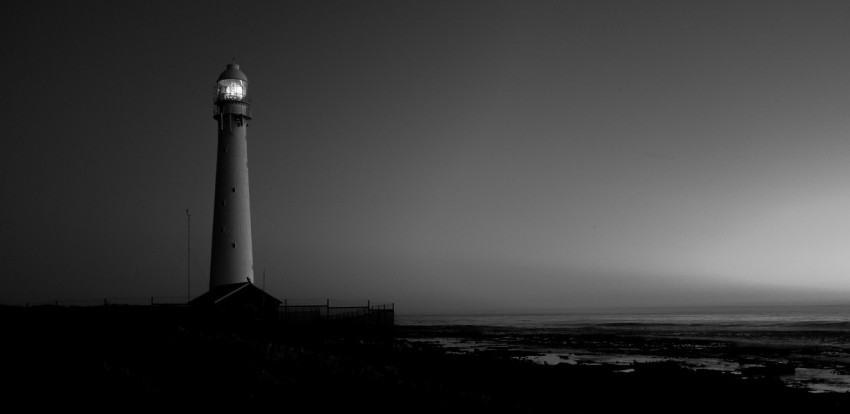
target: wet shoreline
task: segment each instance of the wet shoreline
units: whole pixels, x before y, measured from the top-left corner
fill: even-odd
[[[686,326],[650,326],[639,324],[611,324],[594,326],[589,324],[581,327],[559,328],[539,328],[492,326],[403,326],[402,330],[408,339],[441,347],[447,351],[462,354],[493,353],[546,365],[610,365],[622,368],[622,372],[632,372],[630,366],[639,363],[674,362],[687,369],[720,371],[743,378],[775,377],[788,386],[817,393],[826,392],[844,393],[850,391],[850,340],[844,331],[828,329],[814,330],[797,330],[782,328],[741,329],[737,327],[713,328]]]

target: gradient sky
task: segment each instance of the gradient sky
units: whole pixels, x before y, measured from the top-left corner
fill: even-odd
[[[4,181],[0,303],[187,295],[186,208],[192,213],[192,297],[205,292],[208,285],[216,148],[211,91],[219,73],[234,57],[249,78],[254,120],[248,130],[255,274],[277,298],[369,299],[396,303],[400,313],[538,311],[581,307],[850,302],[850,2],[810,1],[427,1],[135,2],[61,2],[10,6],[3,23],[4,145],[1,168]]]

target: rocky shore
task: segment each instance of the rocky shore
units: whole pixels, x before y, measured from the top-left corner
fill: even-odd
[[[850,395],[834,393],[815,394],[786,386],[771,373],[742,377],[718,371],[695,370],[675,362],[633,362],[627,369],[613,364],[575,364],[545,365],[518,358],[515,351],[456,352],[426,341],[410,339],[416,335],[403,326],[388,331],[329,325],[298,327],[205,320],[176,308],[106,306],[93,308],[0,308],[0,321],[3,325],[3,395],[8,404],[30,408],[81,408],[95,410],[266,408],[278,410],[390,410],[408,412],[439,410],[483,410],[515,412],[625,410],[684,411],[767,410],[845,411],[850,405]]]

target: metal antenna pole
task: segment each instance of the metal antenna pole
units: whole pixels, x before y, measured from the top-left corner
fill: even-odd
[[[191,217],[189,213],[189,209],[186,209],[187,225],[187,305],[191,298],[191,254],[190,221]]]

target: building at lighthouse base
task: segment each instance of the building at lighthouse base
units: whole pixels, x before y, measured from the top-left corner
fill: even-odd
[[[282,301],[267,293],[250,282],[244,282],[215,287],[202,295],[192,300],[189,304],[194,307],[205,309],[221,315],[243,319],[259,319],[272,320],[277,319],[278,311]]]

